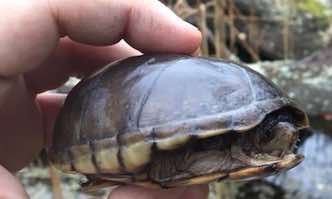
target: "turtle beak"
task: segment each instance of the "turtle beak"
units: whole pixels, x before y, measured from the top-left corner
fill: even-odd
[[[270,164],[266,164],[264,165],[251,167],[242,169],[229,173],[228,178],[228,179],[237,180],[250,180],[268,176],[279,173],[280,172],[291,169],[299,164],[304,160],[304,156],[303,155],[295,154],[287,154],[281,159]]]

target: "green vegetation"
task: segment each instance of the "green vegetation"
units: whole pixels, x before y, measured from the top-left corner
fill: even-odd
[[[317,17],[326,17],[326,16],[328,9],[328,8],[318,1],[316,0],[295,0],[296,6],[300,11],[306,12],[311,14]]]

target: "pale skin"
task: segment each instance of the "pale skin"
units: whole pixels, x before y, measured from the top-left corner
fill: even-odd
[[[201,41],[201,35],[199,31],[180,19],[158,1],[154,0],[140,0],[138,4],[136,0],[74,0],[70,1],[64,0],[9,0],[0,2],[0,127],[1,131],[0,148],[0,199],[29,199],[19,181],[14,177],[14,173],[28,164],[40,151],[44,147],[51,143],[52,131],[54,120],[65,98],[64,95],[42,93],[48,90],[53,89],[63,84],[70,76],[77,75],[82,77],[88,74],[107,63],[118,59],[149,52],[170,52],[192,54],[198,49]],[[133,198],[137,199],[190,198],[207,198],[207,186],[195,186],[165,190],[149,189],[133,186],[124,186],[116,189],[110,194],[109,199],[126,199]]]

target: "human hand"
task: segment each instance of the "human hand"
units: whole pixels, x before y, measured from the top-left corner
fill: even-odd
[[[26,165],[51,141],[53,124],[56,116],[63,102],[65,96],[57,94],[46,94],[42,92],[58,87],[70,77],[74,75],[85,76],[99,67],[117,59],[148,52],[165,52],[192,53],[198,48],[201,38],[199,31],[181,20],[159,2],[155,0],[143,0],[138,3],[134,0],[98,0],[94,1],[86,0],[75,0],[71,1],[59,0],[22,0],[18,1],[0,1],[0,122],[1,135],[0,144],[0,175],[0,199],[24,199],[28,198],[19,182],[10,172],[15,172]],[[199,187],[182,188],[171,190],[151,190],[130,186],[117,188],[109,198],[129,198],[133,196],[137,199],[172,197],[173,198],[179,197],[184,198],[194,195],[198,198],[204,197],[207,192],[205,186]]]

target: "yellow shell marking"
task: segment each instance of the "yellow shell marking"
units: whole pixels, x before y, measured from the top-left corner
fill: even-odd
[[[98,167],[100,170],[100,172],[115,173],[120,171],[120,165],[117,158],[118,148],[115,139],[109,140],[111,139],[104,139],[106,140],[101,140],[96,143],[95,146],[95,154],[96,160]]]
[[[151,149],[152,143],[146,142],[144,140],[127,146],[123,146],[121,149],[121,153],[125,167],[127,171],[133,171],[137,170],[149,162],[151,154]]]
[[[75,171],[73,171],[71,166],[69,162],[68,164],[67,162],[65,163],[52,163],[52,167],[53,166],[58,169],[68,173],[75,173]]]
[[[73,146],[70,150],[73,155],[74,161],[73,159],[73,163],[74,165],[76,170],[82,173],[88,174],[92,174],[96,173],[96,168],[93,162],[92,161],[92,152],[89,146],[90,145],[80,145],[78,146]]]
[[[200,138],[208,138],[214,136],[216,136],[227,132],[231,129],[217,129],[213,130],[208,130],[203,133],[199,134],[196,135]]]
[[[157,145],[158,149],[163,150],[170,150],[175,149],[179,147],[185,143],[190,139],[190,136],[188,134],[185,134],[181,135],[175,135],[171,137],[165,138],[158,140],[157,141]]]

